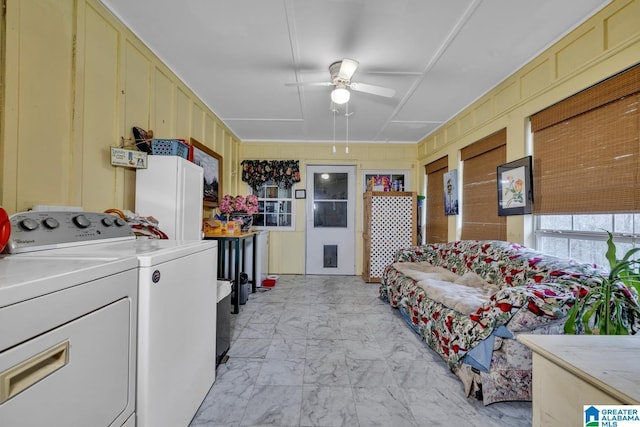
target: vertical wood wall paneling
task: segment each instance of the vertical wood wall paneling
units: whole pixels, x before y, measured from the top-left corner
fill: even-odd
[[[120,137],[130,138],[132,125],[155,130],[155,136],[189,138],[192,132],[210,146],[216,144],[217,129],[227,132],[219,120],[142,42],[97,0],[5,0],[7,7],[3,30],[2,75],[3,90],[0,183],[0,203],[10,212],[26,210],[37,204],[60,205],[79,205],[88,210],[103,210],[110,207],[134,209],[135,170],[110,166],[110,146],[121,144]],[[192,118],[192,104],[197,106],[196,118]],[[224,169],[232,170],[225,156]],[[224,146],[224,136],[217,143]]]
[[[69,189],[69,204],[75,206],[82,206],[83,179],[84,145],[84,117],[85,113],[84,108],[85,86],[82,78],[83,74],[85,58],[85,46],[86,40],[84,36],[86,25],[86,4],[76,4],[74,11],[73,37],[74,43],[72,47],[72,67],[71,74],[72,80],[71,109],[71,136],[70,157],[71,157]]]
[[[16,124],[18,140],[16,180],[16,210],[25,210],[36,204],[69,204],[72,200],[69,189],[72,172],[71,124],[73,44],[74,28],[74,2],[70,0],[51,1],[43,0],[12,2],[17,21],[11,24],[17,26],[18,47],[17,60],[11,63],[19,68],[19,79],[6,83],[19,85],[17,104],[19,111]]]
[[[84,10],[84,19],[79,19],[78,39],[83,41],[84,50],[77,57],[83,59],[77,69],[77,86],[83,88],[77,92],[81,98],[82,121],[76,125],[82,129],[81,137],[82,155],[81,204],[86,211],[102,211],[109,207],[123,207],[122,192],[114,191],[117,170],[110,165],[110,147],[120,144],[120,130],[117,125],[120,108],[120,101],[118,76],[120,32],[93,8],[88,6]]]
[[[124,44],[125,53],[124,74],[125,78],[124,87],[124,125],[122,132],[127,137],[132,135],[131,130],[133,126],[139,126],[148,129],[150,121],[150,109],[152,73],[152,63],[147,52],[138,48],[131,40],[127,39]],[[123,208],[135,211],[135,170],[124,168]]]
[[[222,156],[224,161],[224,128],[220,123],[216,123],[215,132],[215,138],[213,147],[214,151]]]
[[[185,93],[183,89],[178,86],[177,88],[176,111],[176,132],[174,136],[176,138],[184,139],[188,140],[191,129],[190,121],[191,117],[191,107],[192,103],[187,93]]]
[[[225,147],[224,151],[226,156],[228,156],[228,160],[226,163],[229,167],[225,169],[224,173],[225,177],[226,186],[228,187],[230,194],[237,194],[237,186],[233,174],[234,162],[235,164],[233,153],[233,140],[232,136],[229,132],[225,132]]]
[[[193,102],[192,105],[191,131],[189,136],[194,138],[199,141],[205,143],[204,132],[204,111],[197,103]],[[188,143],[188,136],[186,139]]]
[[[6,54],[5,21],[4,15],[5,7],[5,0],[0,0],[0,8],[2,8],[3,14],[2,18],[0,18],[0,111],[6,111],[5,96],[5,66],[4,68]],[[4,194],[4,184],[5,178],[4,174],[5,168],[4,161],[0,161],[0,206],[3,206]],[[0,155],[0,159],[5,159],[5,149],[4,132],[0,131]],[[5,129],[5,119],[4,114],[0,113],[0,130]]]
[[[213,148],[215,152],[215,147],[215,133],[215,119],[211,116],[207,114],[205,117],[204,130],[204,137],[202,142],[206,145]]]
[[[10,2],[6,4],[5,18],[0,26],[5,25],[3,35],[3,49],[0,53],[0,58],[4,61],[0,67],[0,73],[2,73],[3,95],[3,103],[0,110],[0,129],[2,133],[0,140],[2,170],[2,178],[0,184],[0,191],[2,195],[1,205],[9,212],[15,212],[17,201],[17,179],[18,171],[16,158],[18,150],[19,90],[18,84],[19,78],[19,50],[20,30],[18,22],[20,8],[19,3]],[[3,64],[13,64],[7,67]]]
[[[154,71],[154,101],[152,111],[152,120],[151,129],[156,137],[160,138],[164,135],[175,135],[174,107],[175,101],[175,85],[167,75],[163,71],[156,67]]]

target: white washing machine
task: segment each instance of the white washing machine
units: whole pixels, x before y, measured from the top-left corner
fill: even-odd
[[[135,413],[137,322],[137,262],[133,257],[93,258],[46,257],[50,250],[39,250],[40,256],[0,255],[0,425],[13,427],[51,425],[78,426],[135,426]],[[25,252],[52,246],[49,238],[53,233],[43,228],[32,232],[21,244]],[[47,239],[37,237],[47,231]]]
[[[217,292],[217,241],[192,241],[133,239],[117,240],[103,237],[119,228],[104,227],[103,218],[116,219],[111,215],[92,213],[29,213],[21,215],[40,215],[38,222],[44,223],[42,216],[54,217],[58,223],[73,221],[72,216],[84,215],[95,228],[94,237],[79,244],[59,244],[56,250],[47,250],[46,257],[115,259],[124,257],[137,260],[138,304],[136,423],[138,427],[187,426],[215,380]],[[41,257],[37,252],[30,252],[23,257]],[[12,223],[21,221],[26,218],[12,218]]]

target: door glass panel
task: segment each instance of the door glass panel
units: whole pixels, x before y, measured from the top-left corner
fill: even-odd
[[[316,173],[314,176],[314,200],[347,200],[348,196],[348,173]]]
[[[332,227],[347,228],[347,201],[330,201],[320,202],[316,201],[314,204],[314,227]]]
[[[314,173],[314,227],[332,227],[347,228],[348,173]]]

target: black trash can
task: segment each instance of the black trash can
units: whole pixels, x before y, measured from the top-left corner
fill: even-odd
[[[249,292],[249,286],[248,275],[245,273],[240,273],[240,294],[239,304],[243,305],[247,303]]]

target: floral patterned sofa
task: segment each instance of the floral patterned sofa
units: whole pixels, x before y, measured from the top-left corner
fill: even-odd
[[[385,268],[379,290],[380,298],[398,308],[407,322],[446,362],[463,383],[467,396],[473,395],[482,399],[485,405],[495,402],[511,400],[531,400],[531,351],[514,338],[521,333],[548,334],[563,334],[564,319],[578,292],[582,293],[594,283],[588,278],[598,271],[594,266],[546,255],[517,244],[499,241],[458,241],[444,244],[432,244],[400,250],[394,255],[394,263]],[[448,298],[430,297],[432,292],[418,276],[409,274],[407,268],[414,267],[418,270],[426,265],[444,268],[458,276],[477,275],[485,282],[485,288],[473,298],[465,296],[465,292],[454,292]],[[466,309],[457,308],[456,299],[468,299]]]

